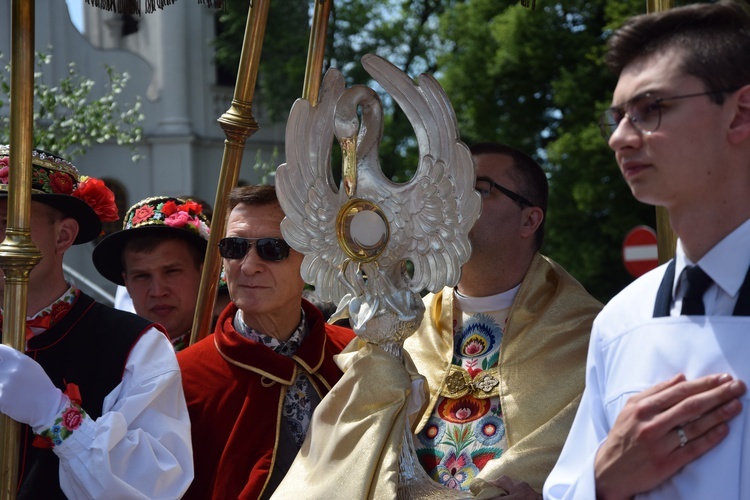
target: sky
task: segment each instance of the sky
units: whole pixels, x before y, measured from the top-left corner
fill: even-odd
[[[79,32],[83,33],[83,18],[84,0],[66,0],[66,1],[71,19],[72,22]]]

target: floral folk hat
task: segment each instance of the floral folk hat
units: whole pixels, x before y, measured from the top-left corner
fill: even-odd
[[[122,252],[127,242],[136,235],[179,236],[197,247],[201,252],[205,253],[210,232],[208,219],[202,212],[202,204],[173,197],[160,196],[145,199],[132,206],[125,215],[122,230],[109,235],[102,240],[93,251],[92,258],[96,268],[102,276],[119,285],[124,285],[123,277]]]
[[[85,176],[80,176],[78,170],[69,162],[55,155],[36,149],[32,151],[31,200],[52,206],[78,222],[79,231],[74,244],[81,244],[92,240],[101,234],[102,222],[115,221],[119,219],[114,195],[101,180]],[[7,198],[9,189],[10,167],[10,146],[0,144],[0,198]]]

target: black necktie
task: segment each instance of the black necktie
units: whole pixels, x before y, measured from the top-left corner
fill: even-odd
[[[683,271],[680,277],[680,288],[684,290],[684,294],[681,313],[683,315],[704,315],[705,311],[703,301],[703,295],[712,282],[711,278],[698,266],[688,266]]]

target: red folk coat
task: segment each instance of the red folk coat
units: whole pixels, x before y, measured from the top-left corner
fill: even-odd
[[[237,308],[232,302],[220,315],[214,333],[178,354],[186,399],[191,420],[195,478],[184,499],[226,499],[230,498],[257,499],[263,493],[273,467],[286,388],[295,380],[297,370],[303,369],[322,398],[343,375],[331,357],[343,349],[354,336],[352,330],[326,324],[317,308],[303,299],[302,303],[310,333],[292,358],[275,353],[265,346],[244,338],[234,330],[232,324]]]

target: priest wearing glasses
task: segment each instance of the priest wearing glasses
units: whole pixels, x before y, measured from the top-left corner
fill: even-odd
[[[191,421],[196,477],[184,498],[269,498],[284,476],[304,441],[313,410],[342,375],[332,357],[341,351],[354,336],[350,329],[327,324],[317,308],[302,298],[304,286],[299,270],[304,256],[290,248],[281,236],[280,224],[284,216],[273,186],[244,186],[233,189],[229,198],[226,237],[219,242],[231,301],[221,314],[213,333],[178,354]]]

